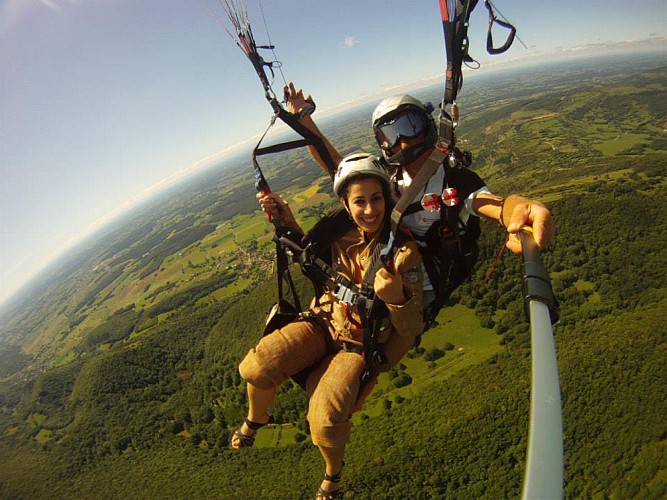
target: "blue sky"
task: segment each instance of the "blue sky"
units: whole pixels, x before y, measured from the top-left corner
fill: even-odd
[[[208,163],[226,149],[262,132],[271,116],[259,82],[249,63],[224,30],[226,18],[216,0],[0,0],[0,303],[49,260],[93,228],[149,194]],[[282,62],[285,76],[314,95],[320,114],[348,101],[378,99],[397,85],[414,85],[431,77],[433,83],[443,80],[444,48],[437,0],[342,0],[330,1],[264,0],[262,4],[271,39]],[[554,3],[534,0],[496,0],[493,5],[517,26],[520,39],[506,55],[490,57],[485,52],[486,11],[481,0],[470,20],[471,53],[482,62],[482,71],[501,65],[608,50],[649,38],[667,48],[667,3],[663,0],[562,0]],[[246,1],[258,45],[269,41],[257,0]]]

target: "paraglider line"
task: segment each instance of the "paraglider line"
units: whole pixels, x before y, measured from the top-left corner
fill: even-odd
[[[285,86],[287,86],[287,81],[285,76],[282,70],[282,63],[278,60],[277,55],[275,52],[274,45],[272,42],[269,31],[263,8],[261,1],[258,1],[262,17],[264,23],[268,41],[270,49],[274,57],[274,65],[278,68],[282,78]]]

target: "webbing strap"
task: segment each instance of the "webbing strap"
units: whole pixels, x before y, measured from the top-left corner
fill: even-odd
[[[332,181],[337,167],[330,154],[321,137],[314,133],[300,122],[299,116],[290,113],[278,104],[278,108],[273,105],[279,118],[297,133],[304,138],[304,142],[298,141],[293,141],[290,148],[301,147],[311,145],[315,148],[320,157],[324,162]]]
[[[297,311],[301,311],[302,307],[299,298],[296,287],[291,275],[289,265],[289,258],[284,247],[281,243],[281,238],[276,237],[275,240],[276,246],[277,276],[278,298],[280,302],[285,296],[283,285],[283,281],[287,282],[294,304]]]
[[[259,156],[281,152],[312,145],[317,151],[319,155],[325,163],[329,174],[332,180],[335,172],[336,167],[331,156],[322,139],[311,131],[300,122],[298,116],[290,113],[282,107],[275,98],[270,101],[275,113],[272,117],[268,128],[262,135],[253,152],[253,162],[256,168],[258,168],[256,157]],[[295,132],[300,135],[303,139],[295,140],[263,147],[260,146],[268,131],[275,123],[278,117]]]
[[[372,299],[365,302],[363,309],[359,308],[362,315],[363,336],[362,340],[365,363],[366,368],[363,374],[359,394],[366,383],[372,378],[376,364],[385,362],[384,356],[377,348],[377,338],[381,325],[382,320],[388,311],[385,303],[373,293]],[[363,277],[363,287],[373,289],[374,280],[377,272],[384,264],[381,258],[382,251],[385,246],[382,241],[378,241],[374,249],[369,263]]]
[[[301,140],[296,140],[264,147],[256,149],[256,155],[259,156],[267,154],[281,152],[296,148],[303,147],[310,145],[311,144],[307,141],[303,139]]]
[[[391,230],[393,234],[396,234],[405,209],[410,205],[417,194],[421,191],[428,181],[435,173],[446,157],[446,151],[442,151],[435,147],[433,151],[410,184],[406,189],[392,211],[391,218]]]

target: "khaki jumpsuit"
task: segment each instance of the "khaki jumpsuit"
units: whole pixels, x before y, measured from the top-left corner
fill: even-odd
[[[360,354],[363,335],[359,313],[355,306],[340,303],[328,290],[320,297],[319,306],[312,306],[311,311],[320,321],[298,320],[263,337],[257,346],[249,351],[239,367],[242,378],[259,389],[275,389],[290,377],[305,368],[312,367],[305,382],[309,399],[308,419],[313,443],[318,446],[335,447],[348,442],[350,434],[350,419],[359,395],[360,379],[365,367],[364,356]],[[422,305],[422,273],[421,258],[414,241],[409,241],[395,252],[394,267],[402,276],[406,302],[401,305],[387,304],[389,313],[379,337],[388,362],[380,371],[391,369],[413,345],[415,339],[423,330]],[[333,269],[358,285],[362,283],[364,271],[370,263],[377,240],[365,241],[363,234],[356,226],[332,246]]]

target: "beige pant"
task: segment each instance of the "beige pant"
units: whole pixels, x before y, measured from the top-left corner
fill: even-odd
[[[296,321],[262,338],[258,345],[246,355],[239,368],[242,378],[256,387],[262,389],[271,389],[276,388],[291,376],[312,365],[314,365],[306,380],[306,389],[309,396],[309,408],[307,417],[310,427],[313,443],[318,446],[333,447],[341,446],[349,441],[350,431],[350,418],[359,392],[360,378],[364,369],[364,358],[360,354],[344,352],[332,352],[330,334],[318,324],[308,321]]]

